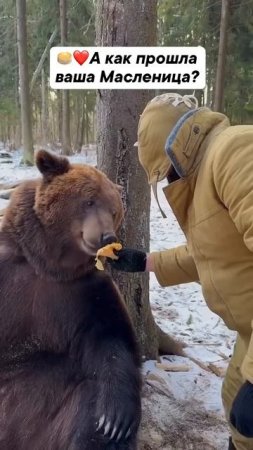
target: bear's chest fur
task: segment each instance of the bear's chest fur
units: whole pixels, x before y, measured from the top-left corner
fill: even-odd
[[[1,327],[0,346],[3,364],[6,360],[6,352],[10,362],[16,358],[28,359],[42,352],[51,352],[65,355],[70,358],[77,359],[77,352],[80,352],[80,344],[82,340],[82,350],[85,351],[85,336],[92,332],[97,333],[105,327],[109,328],[109,324],[115,322],[120,327],[122,312],[122,305],[115,296],[113,292],[114,287],[109,277],[96,271],[78,279],[67,282],[55,281],[43,276],[38,276],[30,265],[24,260],[15,260],[10,262],[7,257],[6,262],[2,261],[0,272],[0,317]],[[126,315],[123,319],[129,321]]]

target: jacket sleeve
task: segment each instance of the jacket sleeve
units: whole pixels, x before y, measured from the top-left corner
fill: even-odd
[[[187,245],[183,245],[171,249],[159,252],[155,252],[151,253],[151,257],[154,263],[155,273],[157,279],[160,285],[164,287],[167,286],[171,286],[179,284],[184,283],[199,281],[199,277],[194,261],[192,257],[189,253]]]
[[[252,129],[250,126],[248,131],[245,129],[237,134],[233,139],[227,139],[223,135],[223,142],[216,154],[213,166],[213,174],[215,187],[219,197],[226,207],[238,231],[242,235],[245,245],[253,253],[253,136]],[[253,337],[252,335],[247,353],[242,364],[241,370],[243,377],[253,383]],[[248,319],[253,321],[253,316]],[[253,291],[252,293],[252,302],[253,300]]]

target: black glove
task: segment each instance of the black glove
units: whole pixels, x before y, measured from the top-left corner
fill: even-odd
[[[135,249],[125,248],[119,251],[114,251],[115,255],[117,255],[119,259],[117,260],[112,260],[111,258],[107,258],[107,260],[111,265],[115,269],[120,271],[129,272],[144,272],[146,267],[146,260],[147,256],[146,253]]]
[[[230,415],[230,420],[232,424],[237,430],[239,433],[248,438],[253,438],[253,385],[247,380],[242,386],[239,391],[233,403],[232,408]]]

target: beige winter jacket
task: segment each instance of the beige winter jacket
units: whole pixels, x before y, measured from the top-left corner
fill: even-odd
[[[166,150],[169,157],[181,178],[164,189],[166,197],[186,237],[187,244],[167,251],[151,253],[154,260],[156,277],[162,286],[168,286],[195,281],[200,281],[206,301],[210,309],[219,315],[230,329],[237,330],[245,342],[250,342],[242,367],[243,376],[253,383],[253,343],[251,323],[253,318],[253,126],[230,126],[226,116],[212,112],[206,108],[201,108],[188,115],[173,131],[166,144]]]

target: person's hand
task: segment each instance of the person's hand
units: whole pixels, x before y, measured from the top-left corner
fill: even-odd
[[[253,438],[253,384],[248,381],[246,381],[242,386],[239,391],[233,403],[230,415],[230,420],[233,426],[236,428],[239,433],[248,438]]]
[[[146,269],[146,263],[147,255],[145,252],[133,249],[125,248],[119,251],[113,251],[118,256],[118,260],[112,260],[111,258],[107,258],[107,260],[113,268],[120,271],[129,272],[144,272]]]

